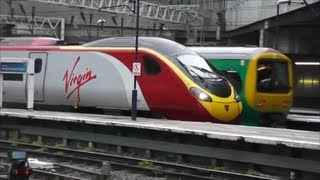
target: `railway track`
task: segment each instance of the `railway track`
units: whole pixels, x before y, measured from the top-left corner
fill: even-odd
[[[280,179],[277,177],[255,175],[244,173],[226,171],[190,165],[184,164],[157,161],[147,159],[130,157],[105,153],[81,151],[65,148],[50,147],[50,146],[35,145],[23,143],[16,143],[16,147],[10,147],[11,141],[0,140],[0,149],[4,151],[13,149],[26,150],[32,157],[49,159],[50,161],[54,162],[55,172],[48,170],[41,170],[35,169],[34,171],[35,177],[59,177],[69,179],[97,179],[103,176],[101,172],[101,167],[104,162],[110,162],[111,172],[106,174],[111,174],[114,180],[124,168],[130,173],[142,174],[148,177],[147,179],[157,178],[172,179],[187,179],[204,180],[227,179],[242,179],[271,180]],[[38,150],[42,148],[42,152]]]
[[[130,169],[116,163],[123,163],[131,166],[140,171],[142,167],[147,167],[150,177],[168,177],[173,176],[178,178],[187,176],[190,174],[200,179],[257,179],[277,179],[281,178],[290,179],[292,174],[298,178],[314,177],[318,180],[320,169],[318,155],[319,134],[315,132],[286,130],[274,128],[259,128],[221,125],[217,124],[207,127],[205,123],[196,123],[184,124],[179,121],[173,123],[169,121],[155,121],[141,120],[134,123],[120,119],[105,119],[107,116],[91,115],[81,115],[69,117],[57,116],[47,118],[46,114],[34,114],[26,116],[24,113],[23,117],[12,117],[8,116],[1,118],[0,137],[7,147],[11,143],[19,146],[13,148],[27,148],[31,152],[43,149],[41,153],[47,153],[55,155],[67,155],[72,157],[61,157],[56,163],[66,159],[70,162],[74,162],[81,157],[89,160],[82,159],[78,164],[85,164],[80,167],[89,167],[90,160],[95,160],[95,170],[101,169],[102,163],[107,161],[111,163],[112,172],[123,169]],[[200,131],[192,131],[193,127]],[[44,157],[49,157],[49,154],[45,154]],[[34,148],[29,148],[32,143]],[[221,132],[220,128],[226,128]]]

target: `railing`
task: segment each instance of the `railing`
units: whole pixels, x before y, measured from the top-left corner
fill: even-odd
[[[59,40],[64,40],[65,32],[65,20],[66,19],[62,18],[42,17],[36,16],[33,18],[30,16],[20,16],[16,15],[12,17],[11,15],[0,14],[0,22],[7,24],[14,24],[17,26],[16,29],[17,31],[26,30],[30,30],[29,27],[29,23],[31,26],[33,31],[37,32],[38,31],[48,31],[55,37],[61,39]],[[45,34],[42,34],[38,32],[38,34],[43,35]]]

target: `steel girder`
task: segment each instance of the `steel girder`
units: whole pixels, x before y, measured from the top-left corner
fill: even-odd
[[[30,16],[20,16],[16,15],[12,17],[13,16],[8,15],[0,14],[0,22],[2,22],[6,24],[19,24],[23,26],[24,27],[28,27],[31,23],[32,25],[33,30],[47,30],[52,31],[55,37],[63,40],[64,38],[64,30],[65,22],[64,18],[56,18],[44,17],[40,17],[36,16],[33,18]],[[60,34],[58,37],[59,25],[60,27]]]
[[[152,3],[140,1],[140,16],[142,17],[164,21],[175,23],[185,24],[188,19],[198,19],[198,15],[194,10],[199,7],[196,5],[160,5]],[[100,11],[109,12],[120,13],[128,15],[133,15],[135,10],[134,9],[135,0],[30,0],[32,1],[62,5],[81,8],[91,9]]]

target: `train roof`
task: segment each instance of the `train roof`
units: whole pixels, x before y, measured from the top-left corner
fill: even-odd
[[[266,52],[279,52],[275,50],[275,49],[263,47],[188,47],[192,50],[207,59],[214,58],[233,59],[250,59],[255,56]]]
[[[60,40],[56,38],[48,37],[0,37],[0,45],[5,46],[48,46],[57,45],[57,44]]]
[[[171,40],[163,38],[155,37],[139,37],[138,42],[140,47],[148,48],[153,50],[160,51],[167,55],[172,56],[179,54],[188,53],[193,53],[193,51],[192,51],[183,45]],[[87,43],[82,45],[82,46],[91,47],[135,47],[136,42],[136,38],[134,37],[117,37],[113,38],[107,38]]]

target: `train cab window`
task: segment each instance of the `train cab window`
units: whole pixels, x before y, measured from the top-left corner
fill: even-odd
[[[272,93],[288,93],[291,87],[289,85],[288,63],[280,61],[270,60],[263,59],[265,60],[259,60],[257,67],[257,91],[259,92]]]
[[[160,73],[161,72],[161,68],[159,62],[158,64],[157,60],[150,56],[146,55],[143,56],[143,60],[144,72],[145,72],[149,75],[156,75]]]
[[[35,73],[40,73],[42,69],[42,59],[40,58],[36,58],[34,64],[34,69]]]

